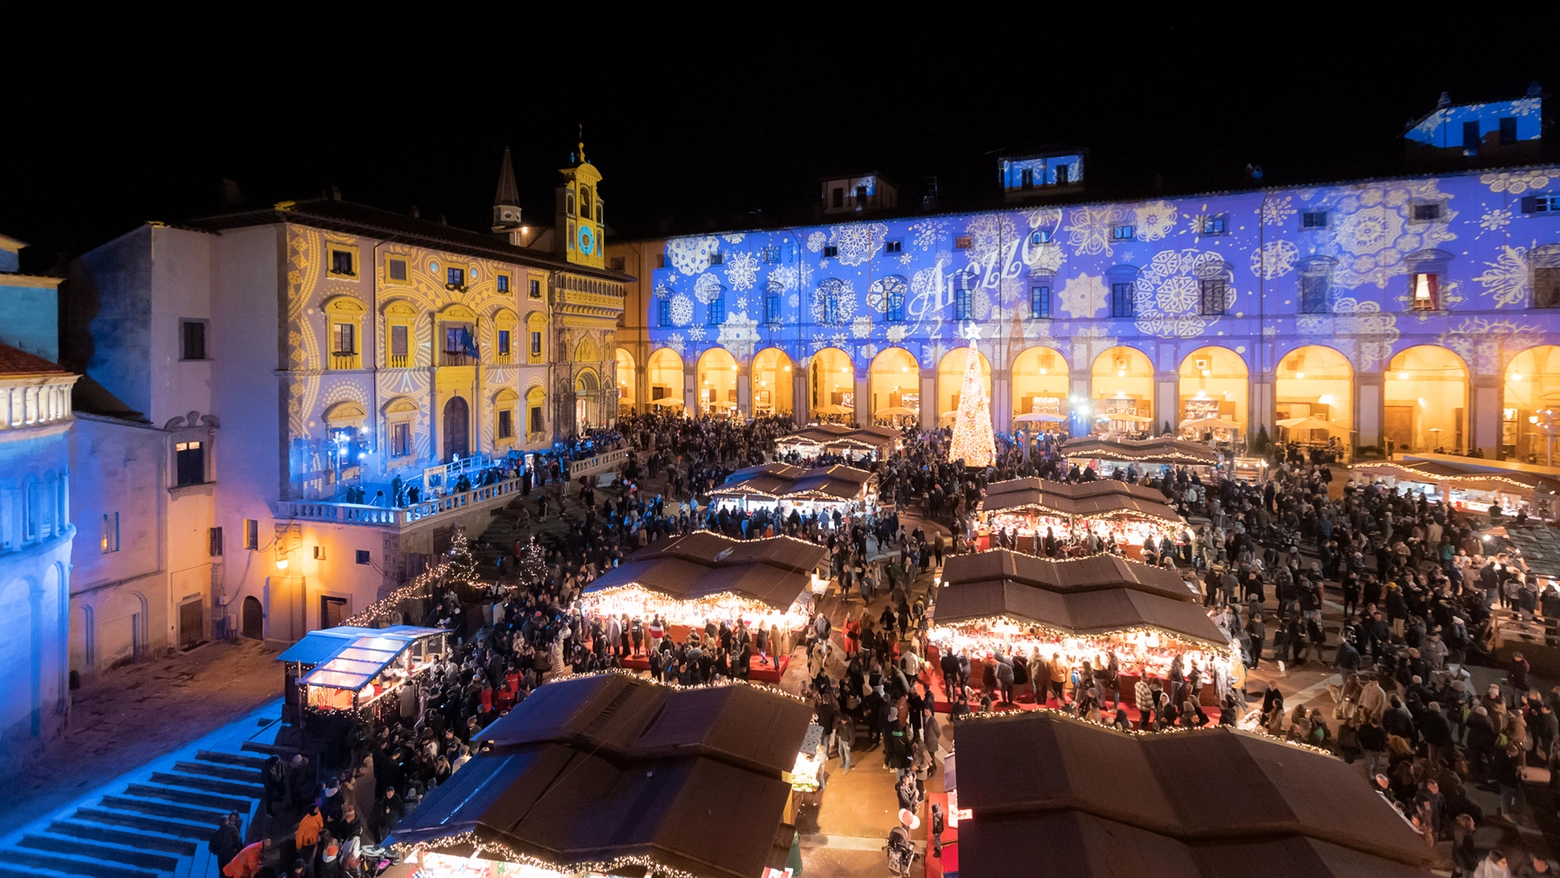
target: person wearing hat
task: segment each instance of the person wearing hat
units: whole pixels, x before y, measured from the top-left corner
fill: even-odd
[[[227,865],[244,847],[241,835],[235,823],[237,817],[236,813],[223,816],[218,828],[210,838],[208,844],[209,849],[217,861],[218,869],[220,873]]]

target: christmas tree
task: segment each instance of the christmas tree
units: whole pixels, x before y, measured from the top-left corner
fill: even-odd
[[[539,587],[545,579],[547,572],[547,568],[543,551],[534,534],[520,554],[518,561],[518,578],[521,585],[530,588]]]
[[[450,546],[443,565],[445,589],[453,589],[464,598],[480,586],[477,562],[470,550],[464,527],[457,526],[452,533]]]
[[[975,345],[980,333],[972,324],[968,333],[969,341],[968,355],[958,407],[949,448],[949,461],[962,460],[966,466],[979,468],[991,465],[995,457],[995,445],[989,399],[981,369],[981,357]]]

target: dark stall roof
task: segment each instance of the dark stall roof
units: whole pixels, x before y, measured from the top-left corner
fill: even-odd
[[[1229,641],[1199,605],[1124,588],[1119,588],[1063,594],[1010,580],[986,580],[946,586],[937,591],[934,618],[938,625],[953,625],[1000,615],[1077,635],[1101,635],[1147,627],[1224,650]]]
[[[1062,452],[1066,457],[1100,458],[1105,460],[1157,464],[1171,464],[1214,465],[1219,462],[1219,453],[1205,444],[1167,438],[1143,440],[1116,440],[1093,437],[1080,437],[1063,443]]]
[[[711,492],[712,496],[740,496],[756,494],[778,499],[801,499],[805,495],[823,495],[843,500],[855,498],[873,477],[871,472],[841,465],[807,469],[776,463],[771,463],[735,471],[723,483]]]
[[[1053,560],[1004,549],[997,549],[978,553],[954,555],[946,562],[942,576],[944,585],[1000,580],[1007,580],[1056,592],[1077,592],[1112,589],[1129,589],[1186,602],[1200,601],[1201,595],[1174,571],[1110,555],[1095,555],[1077,559]]]
[[[1153,874],[1207,876],[1246,874],[1256,862],[1280,875],[1424,875],[1429,852],[1404,818],[1359,780],[1356,769],[1331,756],[1250,733],[1221,728],[1161,735],[1133,735],[1043,712],[978,720],[959,727],[958,800],[973,816],[960,824],[961,866],[973,878],[1024,873],[1023,858],[1039,846],[1071,876],[1115,876],[1121,850],[1131,848],[1134,861],[1154,863]]]
[[[737,593],[781,610],[789,609],[811,584],[811,575],[826,555],[827,549],[809,542],[783,536],[759,540],[734,540],[711,532],[699,531],[668,543],[635,553],[619,566],[606,572],[586,587],[586,594],[634,585],[653,590],[678,600],[692,600],[726,592]]]
[[[1030,477],[999,482],[988,486],[986,495],[981,504],[982,511],[990,513],[1025,508],[1067,516],[1093,517],[1127,513],[1158,519],[1174,524],[1183,520],[1167,503],[1164,494],[1159,490],[1112,479],[1075,483],[1056,482]]]

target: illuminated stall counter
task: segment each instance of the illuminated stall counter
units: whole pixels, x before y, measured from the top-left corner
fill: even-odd
[[[889,427],[873,426],[856,428],[825,424],[813,424],[778,439],[776,443],[776,456],[797,453],[802,458],[814,458],[826,453],[844,456],[851,459],[864,458],[874,461],[886,457],[901,444],[902,434],[897,430]]]
[[[1125,470],[1135,464],[1140,473],[1166,466],[1191,468],[1203,476],[1211,475],[1221,462],[1221,456],[1218,451],[1202,443],[1166,438],[1142,440],[1108,439],[1096,437],[1081,437],[1064,442],[1061,451],[1068,461],[1082,469],[1092,463],[1100,477],[1108,476],[1113,469]]]
[[[755,540],[736,540],[705,530],[641,550],[591,583],[581,597],[585,606],[593,615],[641,618],[647,627],[656,614],[666,623],[668,635],[681,642],[693,629],[702,629],[708,621],[736,626],[737,621],[793,635],[807,623],[816,592],[828,584],[825,547],[786,536]],[[754,654],[749,675],[755,680],[778,682],[788,665],[789,657],[771,648],[767,657]],[[649,657],[636,654],[624,659],[625,667],[647,669]]]
[[[1109,555],[1057,561],[1004,550],[953,556],[944,567],[943,581],[935,596],[929,639],[939,654],[945,650],[969,656],[974,668],[987,653],[1029,657],[1036,649],[1046,661],[1059,653],[1071,668],[1113,652],[1117,656],[1120,675],[1119,687],[1130,704],[1132,687],[1143,675],[1164,680],[1175,657],[1182,656],[1189,673],[1193,662],[1204,671],[1204,702],[1217,704],[1215,680],[1236,674],[1234,646],[1207,614],[1195,589],[1172,571]]]
[[[1425,494],[1459,510],[1483,514],[1497,504],[1505,515],[1513,516],[1524,509],[1531,515],[1547,521],[1555,519],[1554,496],[1560,489],[1560,470],[1530,465],[1515,465],[1494,461],[1464,462],[1436,455],[1423,457],[1408,455],[1399,460],[1358,463],[1350,467],[1350,475],[1412,494]]]
[[[1325,878],[1429,878],[1435,852],[1392,805],[1361,782],[1358,768],[1320,750],[1228,728],[1129,734],[1047,711],[976,719],[959,723],[955,793],[948,795],[957,830],[960,878],[1001,878],[1037,874],[1093,878],[1121,875],[1123,863],[1149,864],[1139,872],[1164,878],[1240,878],[1254,873]]]
[[[794,839],[794,829],[784,823],[793,795],[793,778],[813,714],[811,705],[778,690],[738,683],[682,689],[618,672],[566,679],[543,686],[472,740],[480,753],[436,789],[401,822],[388,841],[428,878],[552,878],[559,875],[662,876],[669,878],[763,878],[771,868],[783,871],[789,846],[778,848],[776,838]]]
[[[983,550],[991,547],[993,535],[1000,530],[1015,535],[1016,549],[1042,555],[1040,541],[1049,529],[1058,539],[1094,532],[1121,544],[1133,557],[1140,557],[1144,539],[1151,536],[1157,545],[1166,535],[1173,541],[1183,540],[1186,524],[1159,490],[1112,479],[1078,483],[1056,482],[1029,477],[990,484],[971,521],[977,546]]]
[[[877,477],[873,473],[842,465],[805,469],[778,463],[771,463],[735,471],[710,493],[710,501],[716,508],[775,511],[782,519],[794,510],[801,514],[840,512],[842,516],[851,513],[874,513],[877,508]]]

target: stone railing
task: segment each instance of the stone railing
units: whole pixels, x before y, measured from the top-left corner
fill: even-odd
[[[590,458],[570,462],[569,469],[571,480],[586,476],[592,476],[605,471],[614,470],[627,461],[630,450],[625,447],[600,454]]]
[[[511,479],[502,482],[476,487],[471,490],[426,500],[406,507],[394,508],[326,501],[279,501],[273,505],[273,514],[278,521],[289,520],[326,522],[373,527],[402,527],[422,523],[520,493],[522,486],[522,479]]]

